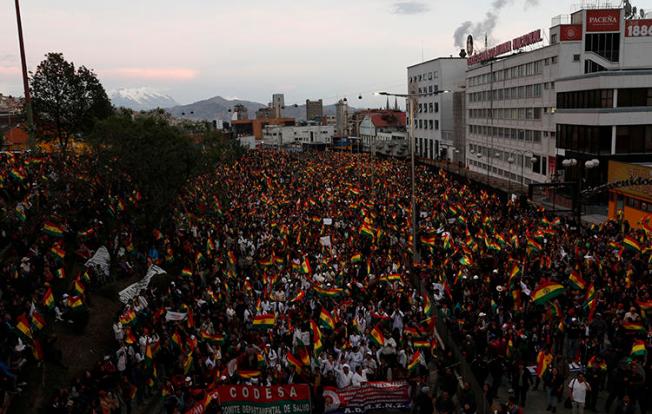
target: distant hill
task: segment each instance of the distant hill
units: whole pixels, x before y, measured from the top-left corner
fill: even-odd
[[[261,103],[243,100],[229,100],[219,96],[211,98],[186,105],[179,105],[166,109],[170,114],[176,117],[197,120],[207,120],[220,119],[226,121],[230,120],[233,113],[228,111],[238,104],[244,105],[247,109],[249,118],[253,119],[257,110],[267,106]],[[297,120],[302,121],[306,119],[306,110],[305,105],[298,105],[297,107],[289,106],[283,109],[283,116],[294,118]],[[324,106],[324,115],[335,115],[337,107],[333,104]],[[349,107],[351,113],[357,109]]]
[[[151,88],[141,87],[143,88],[126,88],[109,91],[108,95],[113,105],[117,107],[123,107],[139,111],[142,110],[149,110],[157,108],[166,108],[178,105],[178,104],[174,99]]]

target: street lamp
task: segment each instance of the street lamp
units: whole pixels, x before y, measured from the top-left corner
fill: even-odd
[[[512,166],[515,161],[515,160],[511,155],[507,160],[507,161],[509,165],[509,169],[508,186],[509,191],[511,194],[511,189],[512,175],[511,170],[512,172]]]
[[[438,90],[434,92],[424,93],[413,93],[403,94],[384,92],[376,92],[375,95],[379,96],[389,96],[405,98],[409,100],[410,136],[411,170],[411,191],[412,229],[413,251],[413,264],[419,263],[416,232],[417,234],[416,224],[415,173],[415,147],[414,124],[414,109],[416,105],[416,101],[418,97],[434,96],[445,93],[449,93],[449,90]]]

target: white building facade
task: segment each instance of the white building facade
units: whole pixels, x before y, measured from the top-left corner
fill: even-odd
[[[652,25],[651,19],[625,20],[622,8],[608,9],[581,9],[569,16],[564,25],[554,21],[549,33],[550,45],[529,51],[523,49],[542,44],[543,37],[540,31],[533,32],[469,58],[466,82],[466,162],[471,170],[522,184],[549,182],[565,174],[567,179],[581,178],[591,184],[606,183],[608,159],[630,162],[643,161],[652,156],[652,37],[647,34]],[[598,158],[600,167],[590,174],[584,169],[584,162]],[[575,159],[577,166],[561,173],[561,164],[564,159]]]
[[[322,144],[331,145],[335,134],[335,127],[331,125],[329,126],[316,125],[298,126],[286,126],[268,125],[263,128],[263,144],[266,146],[277,146],[308,144]]]
[[[454,91],[464,84],[467,65],[465,58],[439,58],[408,67],[408,90],[410,94],[431,94],[416,98],[414,113],[415,123],[414,132],[416,152],[417,156],[429,159],[453,159],[455,138],[454,133],[453,93],[447,93],[433,94],[438,91]],[[408,99],[406,113],[410,112]],[[409,118],[407,128],[410,128]]]

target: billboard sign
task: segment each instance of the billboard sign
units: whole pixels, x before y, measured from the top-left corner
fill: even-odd
[[[543,40],[541,36],[541,30],[539,29],[509,41],[500,44],[494,47],[475,54],[467,59],[467,65],[473,65],[490,60],[496,57],[510,52],[513,50],[517,50],[529,45],[537,43]]]
[[[599,9],[597,10],[587,10],[586,15],[587,19],[586,24],[586,32],[615,32],[620,31],[620,9]]]
[[[565,24],[560,26],[560,41],[564,42],[565,41],[582,41],[582,24]]]
[[[637,19],[633,20],[626,20],[625,25],[625,37],[652,37],[652,19]]]

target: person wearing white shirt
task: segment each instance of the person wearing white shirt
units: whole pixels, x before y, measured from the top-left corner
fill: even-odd
[[[586,381],[583,373],[579,373],[577,378],[572,379],[568,385],[570,397],[572,404],[572,414],[583,414],[586,398],[586,394],[591,391],[591,388],[587,381]]]
[[[361,337],[360,335],[356,333],[352,333],[349,337],[349,341],[350,341],[352,347],[356,347],[360,345]]]
[[[336,379],[337,387],[341,389],[350,386],[352,383],[353,373],[352,373],[348,364],[343,364],[341,367],[337,366],[334,368],[336,375]]]
[[[358,346],[354,346],[352,350],[347,356],[347,360],[350,365],[351,369],[355,371],[358,366],[362,363],[364,356],[363,352],[359,348]]]
[[[360,366],[356,366],[355,372],[352,377],[352,385],[355,386],[359,386],[364,384],[368,382],[367,377],[367,371]]]

